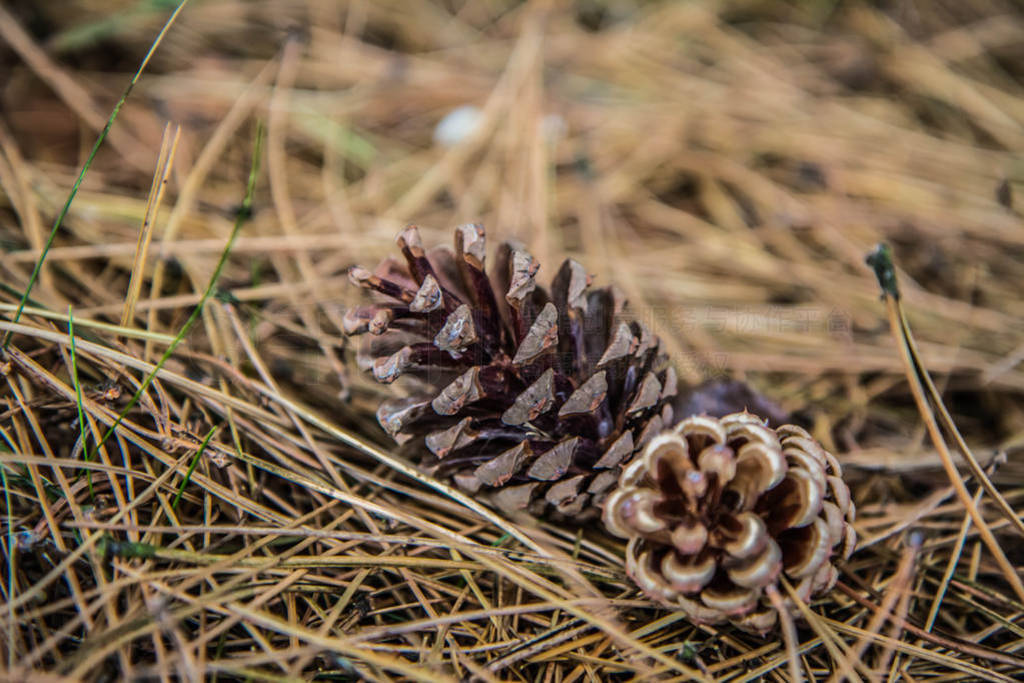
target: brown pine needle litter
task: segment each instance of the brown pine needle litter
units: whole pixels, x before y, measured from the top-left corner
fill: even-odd
[[[1019,680],[1024,670],[1024,215],[1024,8],[1011,0],[917,2],[368,0],[193,0],[168,24],[177,2],[40,3],[12,0],[0,10],[0,334],[8,342],[0,360],[1,666],[8,680],[622,680]],[[379,262],[407,222],[419,224],[425,244],[447,243],[455,224],[481,222],[492,244],[518,238],[550,269],[570,255],[584,264],[598,286],[617,285],[663,342],[685,386],[731,378],[747,381],[839,457],[857,508],[858,552],[841,564],[837,589],[806,604],[783,581],[773,599],[796,601],[798,616],[764,639],[730,627],[696,624],[645,599],[624,574],[622,543],[600,531],[507,516],[418,471],[378,426],[373,411],[389,391],[356,369],[341,316],[361,295],[347,283],[349,266]],[[111,112],[118,114],[80,183],[76,182]],[[156,46],[119,112],[118,99]]]

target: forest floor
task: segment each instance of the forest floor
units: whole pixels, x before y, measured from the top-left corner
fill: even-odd
[[[11,680],[356,680],[495,680],[554,681],[651,679],[788,680],[793,667],[821,680],[1015,680],[1024,669],[1024,365],[1024,231],[1018,197],[1024,190],[1024,11],[1013,0],[860,2],[417,1],[192,0],[160,35],[176,4],[165,0],[13,1],[0,5],[0,369],[1,666]],[[792,641],[691,622],[646,600],[623,574],[622,544],[599,533],[502,517],[411,468],[377,424],[373,411],[389,391],[357,370],[340,320],[360,296],[346,272],[391,254],[398,230],[413,221],[430,244],[449,243],[452,226],[483,222],[492,244],[511,237],[526,243],[549,274],[566,255],[580,259],[599,286],[615,283],[671,353],[685,387],[728,378],[744,380],[803,425],[841,461],[858,510],[859,551],[843,564],[837,589],[808,606]],[[881,242],[891,245],[917,363],[865,257]],[[154,51],[105,137],[106,122],[152,46]],[[945,406],[915,395],[926,371]],[[78,183],[97,138],[103,142]]]

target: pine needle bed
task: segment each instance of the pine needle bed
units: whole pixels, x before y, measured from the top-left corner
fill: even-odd
[[[1014,196],[1022,191],[1024,15],[1009,1],[908,3],[884,11],[864,3],[332,3],[199,1],[184,8],[152,54],[41,260],[51,229],[112,109],[173,9],[159,3],[48,6],[19,1],[0,7],[0,69],[8,74],[0,99],[0,335],[0,439],[3,669],[8,679],[427,680],[787,680],[793,668],[821,680],[1017,680],[1024,667],[1024,597],[1015,592],[1024,560],[1020,530],[960,458],[955,469],[985,525],[973,524],[927,431],[866,255],[879,241],[892,244],[906,312],[923,363],[973,454],[1018,519],[1024,505],[1023,234]],[[360,298],[346,271],[390,253],[395,233],[412,220],[431,244],[445,241],[456,223],[482,222],[493,239],[518,238],[546,265],[573,255],[602,286],[616,284],[670,352],[681,382],[744,378],[840,457],[857,506],[858,550],[842,567],[837,591],[809,606],[792,643],[691,622],[644,599],[622,571],[622,543],[603,534],[499,513],[413,468],[375,422],[375,407],[388,393],[356,369],[341,317]],[[435,126],[466,103],[478,106],[476,124],[455,147],[434,142]],[[39,263],[38,277],[19,316],[19,303]]]

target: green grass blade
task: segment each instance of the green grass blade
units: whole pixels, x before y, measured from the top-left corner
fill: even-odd
[[[206,303],[214,292],[219,277],[226,263],[234,243],[244,223],[249,218],[258,172],[263,140],[263,126],[259,125],[255,137],[252,162],[245,195],[238,211],[232,231],[204,292],[196,306],[174,339],[168,346],[161,358],[136,391],[128,403],[95,446],[96,451],[102,447],[123,421],[126,416],[137,404],[156,376],[198,319]]]
[[[50,249],[63,221],[66,216],[84,178],[119,113],[146,66],[174,22],[189,0],[182,0],[178,6],[167,21],[149,49],[116,105],[94,144],[63,206],[56,219],[38,260],[36,262],[28,283],[21,297],[13,322],[18,322]],[[8,331],[1,346],[5,349],[9,346],[13,333]]]
[[[87,444],[87,437],[81,388],[78,371],[73,314],[70,304],[68,310],[68,331],[70,343],[71,365],[71,378],[75,391],[78,420],[83,458],[87,463],[91,456]],[[94,493],[92,483],[92,471],[86,472],[90,501],[94,500]]]
[[[200,446],[191,461],[184,478],[171,504],[171,509],[175,510],[196,468],[200,458],[208,446],[211,439],[217,430],[217,427],[212,427],[204,438]]]
[[[7,586],[8,620],[9,625],[8,642],[13,643],[13,633],[16,622],[11,604],[15,593],[15,568],[13,560],[15,554],[14,523],[9,486],[5,467],[0,466],[0,483],[3,487],[5,507],[7,514],[7,554],[10,559],[7,563]],[[8,646],[8,670],[13,670],[13,660],[15,648]]]

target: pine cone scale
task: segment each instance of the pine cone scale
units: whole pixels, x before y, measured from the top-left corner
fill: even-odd
[[[606,372],[602,371],[593,375],[571,394],[559,410],[558,417],[566,417],[576,415],[585,415],[595,413],[608,396],[608,383],[606,377]]]
[[[505,451],[496,457],[489,459],[474,470],[474,475],[487,486],[496,487],[502,485],[511,479],[521,468],[529,453],[529,445],[525,442],[521,442],[516,446]]]
[[[625,431],[608,447],[600,458],[593,466],[598,469],[606,469],[615,468],[621,464],[627,458],[633,454],[634,450],[634,441],[632,432]]]
[[[535,420],[553,408],[555,401],[555,373],[553,369],[549,368],[534,382],[523,391],[517,395],[512,405],[502,414],[501,419],[506,425],[519,426]]]
[[[731,581],[738,586],[753,589],[762,587],[774,581],[783,565],[783,554],[778,543],[767,537],[764,541],[764,548],[756,555],[734,567],[727,569],[727,573]]]
[[[575,437],[561,442],[554,447],[542,454],[535,460],[526,473],[530,478],[542,481],[548,481],[557,480],[563,477],[569,469],[576,456],[576,452],[580,449],[581,437]]]
[[[544,307],[521,340],[512,361],[514,365],[521,366],[534,362],[542,355],[557,348],[559,340],[557,318],[557,310],[554,304],[549,302]]]

